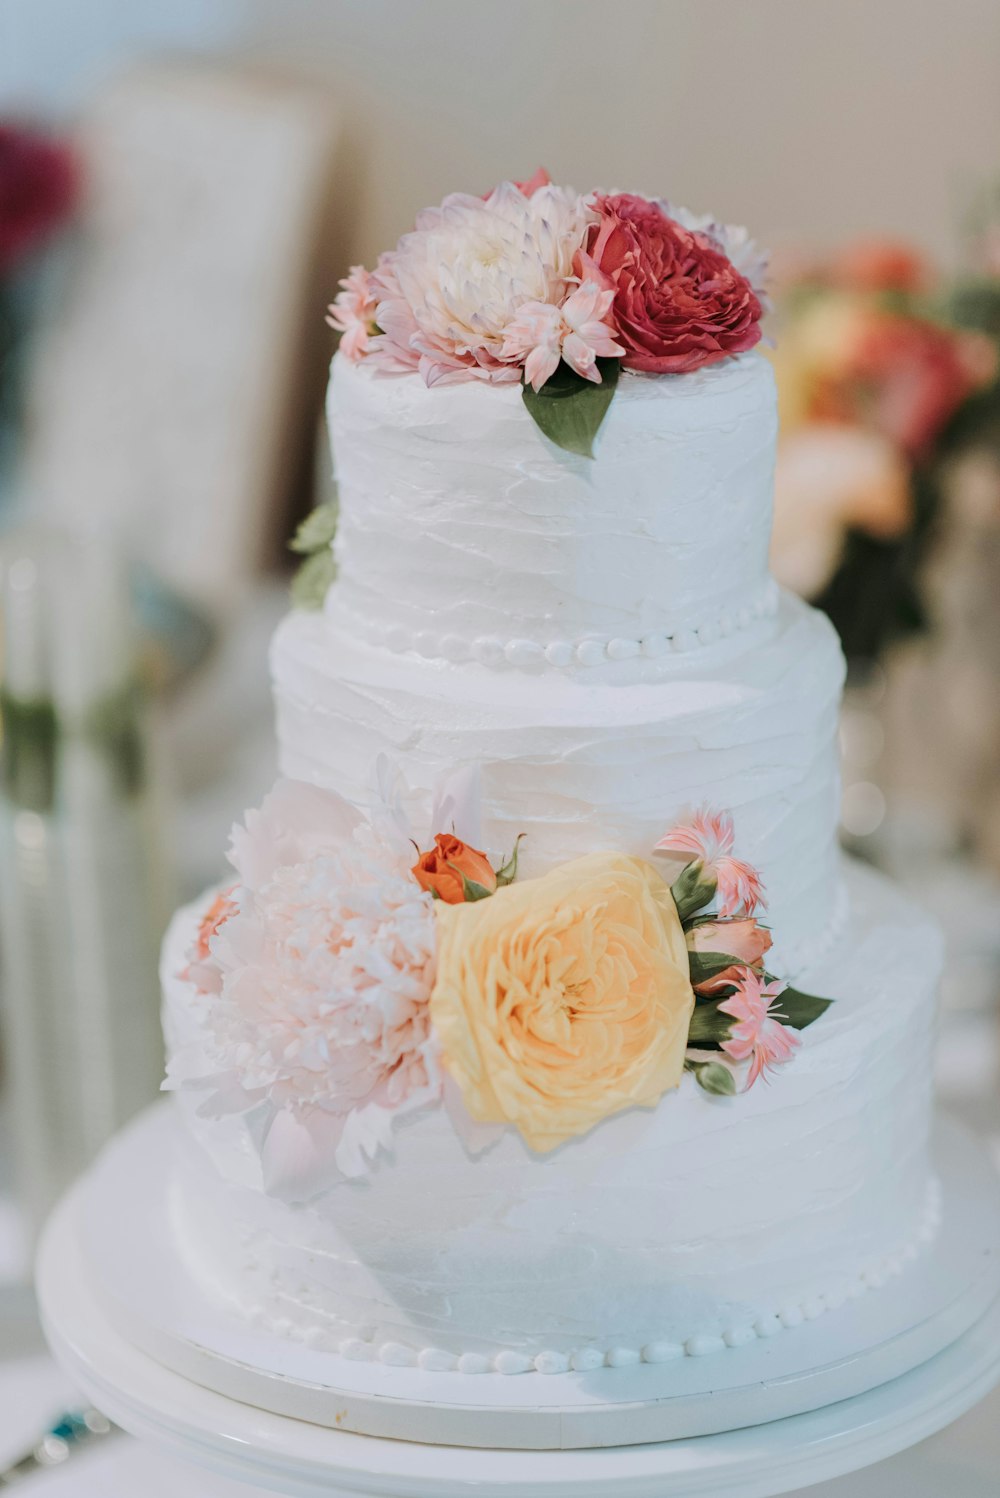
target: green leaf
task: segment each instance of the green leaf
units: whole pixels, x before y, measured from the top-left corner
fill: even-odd
[[[462,881],[463,895],[465,903],[472,903],[492,896],[495,891],[469,878],[453,863],[449,862],[448,867],[458,874]]]
[[[688,920],[712,900],[716,892],[717,882],[714,877],[705,875],[703,865],[699,859],[687,864],[670,888],[681,922]]]
[[[788,987],[781,992],[775,1005],[775,1015],[792,1027],[801,1030],[809,1026],[831,1007],[832,1000],[813,996]]]
[[[521,833],[517,837],[510,857],[496,873],[497,887],[503,887],[512,883],[517,875],[519,848],[520,842],[525,835]]]
[[[593,458],[593,443],[613,398],[620,370],[620,362],[614,358],[601,358],[596,363],[603,379],[599,385],[586,380],[564,363],[560,363],[553,375],[537,393],[527,382],[523,387],[523,401],[529,413],[545,436],[562,449],[589,458]]]
[[[730,967],[745,968],[749,965],[743,960],[729,954],[722,953],[689,951],[689,968],[692,986],[696,986],[713,978]]]
[[[734,1021],[732,1017],[719,1011],[717,1001],[698,1001],[690,1019],[687,1046],[696,1049],[713,1049],[719,1047],[723,1041],[729,1038]]]
[[[299,525],[292,540],[288,543],[291,550],[304,555],[309,555],[331,545],[336,533],[338,518],[338,507],[336,503],[330,502],[315,508]]]
[[[291,595],[294,606],[309,610],[319,610],[322,606],[328,589],[336,576],[336,564],[332,550],[327,547],[305,558],[297,570],[292,582]]]
[[[712,1096],[734,1096],[737,1091],[736,1082],[732,1072],[727,1066],[717,1062],[708,1062],[704,1063],[691,1063],[691,1068],[700,1087]]]

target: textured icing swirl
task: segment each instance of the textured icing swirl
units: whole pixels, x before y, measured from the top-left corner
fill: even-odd
[[[297,1208],[264,1196],[253,1118],[201,1118],[197,1098],[180,1098],[194,1148],[179,1158],[173,1191],[175,1231],[186,1261],[202,1279],[276,1329],[345,1356],[412,1364],[433,1353],[435,1365],[467,1371],[555,1371],[713,1352],[799,1325],[902,1269],[935,1226],[927,1157],[938,938],[923,916],[874,873],[856,868],[849,875],[853,912],[843,940],[807,978],[808,986],[837,999],[776,1083],[731,1100],[708,1099],[689,1078],[654,1109],[622,1113],[547,1156],[533,1155],[513,1131],[477,1158],[467,1154],[443,1109],[422,1112],[397,1134],[393,1153],[364,1185],[346,1183]],[[164,962],[166,1030],[170,1049],[199,1045],[201,1001],[175,975],[195,917],[190,912],[175,924]]]
[[[760,596],[766,584],[776,417],[773,375],[765,358],[754,352],[695,373],[676,377],[623,376],[598,440],[593,462],[554,448],[526,415],[519,388],[468,382],[428,389],[414,376],[384,376],[335,357],[327,405],[342,509],[336,543],[340,576],[327,597],[332,621],[361,620],[360,633],[400,631],[402,637],[458,641],[516,637],[540,649],[592,636],[601,642],[675,636],[733,617]]]
[[[471,765],[481,769],[489,851],[502,854],[523,831],[522,866],[527,875],[604,847],[646,857],[663,830],[685,810],[705,801],[734,811],[741,855],[760,868],[767,885],[778,960],[819,939],[835,915],[837,895],[836,829],[839,801],[835,741],[843,662],[835,636],[826,619],[786,596],[777,615],[738,636],[686,654],[608,662],[583,676],[557,672],[511,672],[391,654],[330,630],[321,618],[294,614],[279,627],[272,654],[281,766],[285,774],[333,787],[359,804],[369,799],[373,764],[381,751],[395,757],[424,801],[440,776]],[[412,806],[418,826],[427,806]]]

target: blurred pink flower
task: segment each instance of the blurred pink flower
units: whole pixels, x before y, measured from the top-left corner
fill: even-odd
[[[691,854],[717,882],[720,915],[727,917],[736,915],[749,916],[766,904],[763,884],[758,872],[747,863],[733,857],[734,829],[732,816],[725,812],[713,812],[706,806],[693,814],[689,821],[671,828],[655,845],[656,850]]]
[[[327,311],[327,324],[343,334],[338,348],[349,359],[356,362],[367,353],[370,339],[377,331],[376,315],[376,302],[372,293],[370,274],[362,265],[351,266],[348,276],[339,282],[341,290]]]
[[[562,302],[572,278],[574,258],[594,217],[585,200],[568,189],[542,184],[528,196],[514,182],[501,183],[485,200],[458,193],[418,215],[414,230],[402,238],[394,251],[382,256],[370,279],[380,333],[370,339],[366,349],[374,366],[386,372],[419,371],[428,385],[472,378],[499,383],[519,382],[522,369],[502,352],[507,329],[525,302]]]
[[[602,377],[596,363],[597,358],[623,355],[624,349],[615,340],[614,329],[606,322],[614,296],[614,289],[605,289],[590,281],[584,281],[560,306],[537,301],[524,304],[507,328],[502,350],[503,357],[523,362],[525,378],[537,392],[557,369],[561,358],[583,378],[601,384]]]
[[[735,993],[718,1004],[720,1012],[730,1015],[737,1021],[728,1040],[722,1042],[721,1050],[737,1061],[751,1060],[746,1086],[748,1090],[769,1068],[788,1062],[801,1042],[799,1035],[781,1022],[774,1009],[784,985],[778,981],[765,982],[762,976],[750,971],[744,971]]]

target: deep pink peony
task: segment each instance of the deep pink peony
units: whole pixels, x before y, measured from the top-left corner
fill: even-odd
[[[601,220],[589,230],[585,250],[578,255],[577,273],[585,279],[601,279],[615,290],[612,317],[619,342],[626,348],[623,368],[657,374],[687,372],[754,347],[761,338],[761,304],[750,283],[706,235],[690,231],[668,216],[660,205],[632,193],[598,197],[593,204]]]

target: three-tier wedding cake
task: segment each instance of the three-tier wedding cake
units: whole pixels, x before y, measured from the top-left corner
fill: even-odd
[[[175,1248],[206,1291],[262,1327],[334,1356],[464,1375],[561,1373],[716,1354],[791,1330],[902,1273],[934,1235],[939,1207],[928,1155],[931,1046],[939,956],[936,934],[888,884],[838,855],[836,737],[843,659],[829,622],[770,581],[767,564],[777,408],[770,364],[759,350],[763,260],[744,232],[634,194],[576,194],[537,177],[430,209],[373,272],[351,271],[331,314],[342,335],[328,394],[340,516],[317,515],[303,534],[322,609],[295,609],[276,632],[272,660],[284,780],[233,835],[231,881],[176,918],[164,951],[169,1083],[185,1123],[169,1190]]]

